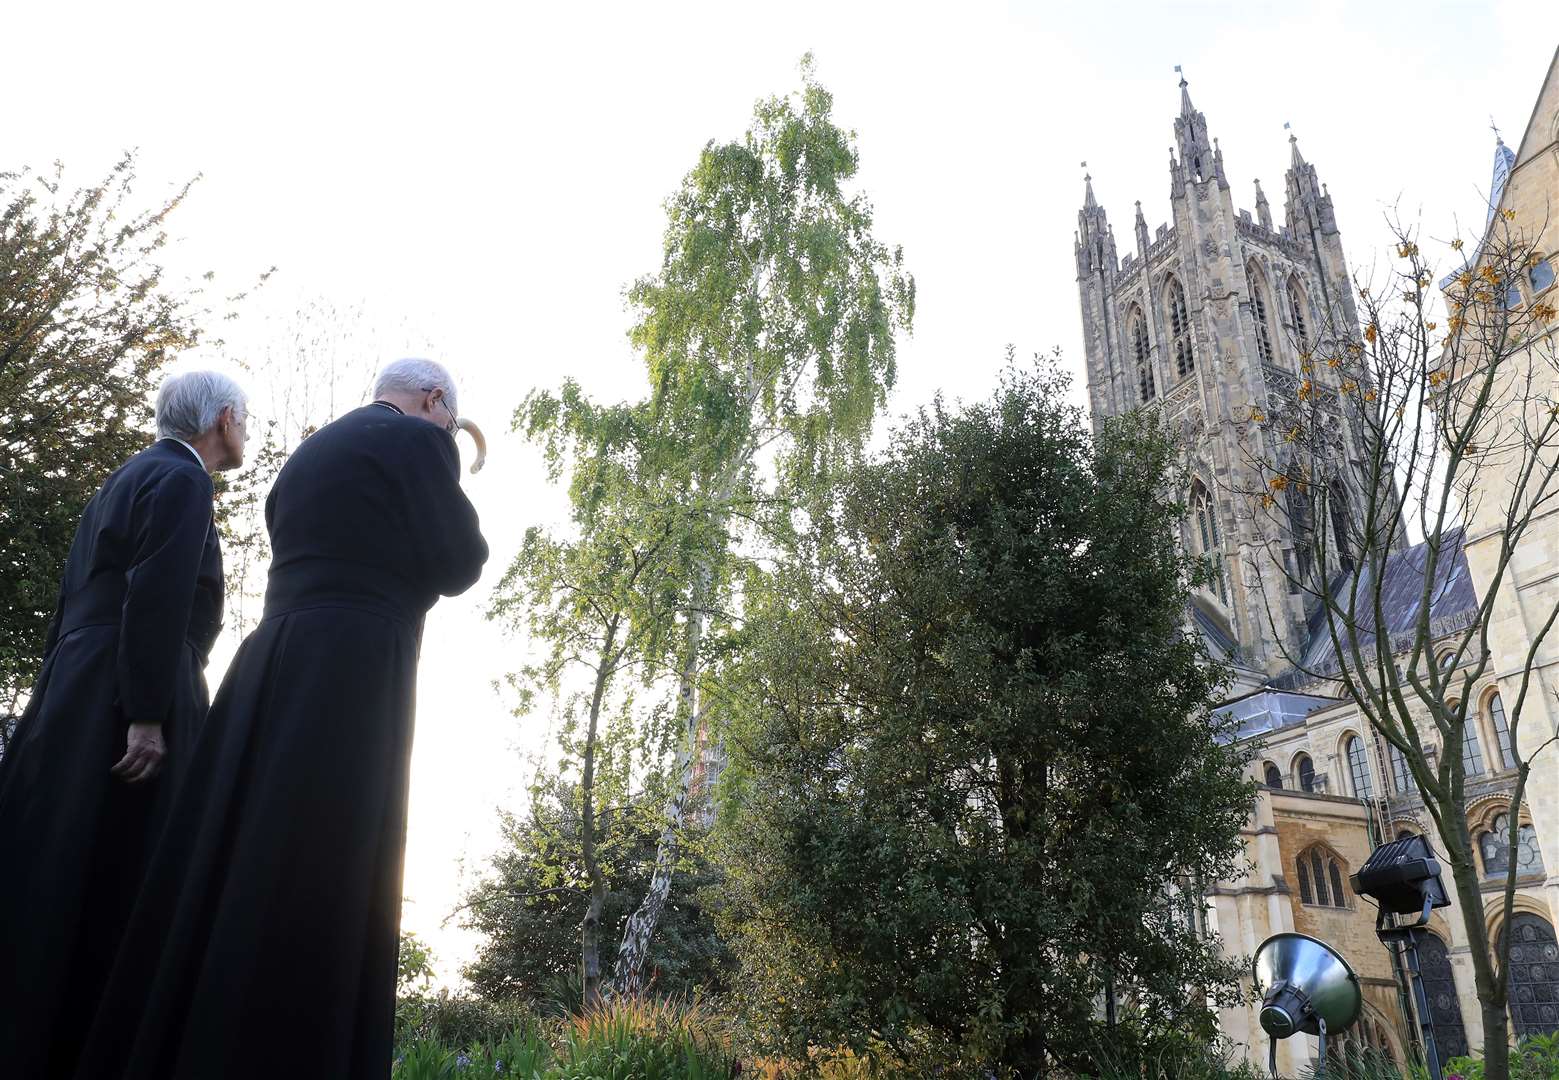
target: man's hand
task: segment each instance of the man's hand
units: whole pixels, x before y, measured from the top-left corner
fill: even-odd
[[[160,770],[166,752],[160,724],[134,723],[129,726],[126,752],[119,762],[110,770],[115,777],[132,784],[144,782],[155,777]]]

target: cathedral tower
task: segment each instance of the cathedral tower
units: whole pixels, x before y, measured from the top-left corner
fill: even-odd
[[[1351,333],[1358,321],[1331,198],[1292,137],[1284,224],[1277,228],[1258,180],[1251,191],[1257,212],[1237,211],[1222,152],[1183,79],[1169,162],[1172,221],[1150,234],[1138,202],[1134,224],[1135,250],[1117,259],[1112,229],[1087,177],[1075,246],[1091,409],[1095,422],[1142,406],[1157,410],[1183,440],[1192,477],[1185,542],[1189,550],[1212,557],[1218,578],[1195,597],[1195,620],[1208,638],[1229,653],[1250,689],[1290,666],[1288,656],[1305,644],[1306,603],[1274,560],[1303,571],[1313,554],[1306,523],[1258,523],[1236,495],[1261,487],[1252,462],[1264,453],[1247,440],[1263,437],[1251,424],[1252,412],[1267,413],[1276,400],[1293,400],[1308,355],[1331,326]],[[1338,434],[1345,447],[1353,440],[1344,430]]]

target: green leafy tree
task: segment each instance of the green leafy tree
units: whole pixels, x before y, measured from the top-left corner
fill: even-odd
[[[642,405],[595,410],[580,400],[570,403],[571,426],[553,427],[549,398],[534,397],[516,413],[516,426],[544,440],[554,480],[568,467],[575,537],[560,539],[533,527],[495,592],[491,614],[546,647],[542,657],[509,678],[520,694],[519,714],[527,712],[538,693],[557,701],[564,721],[559,740],[564,770],[578,769],[578,781],[569,788],[589,900],[581,922],[579,971],[584,1002],[594,1005],[599,1000],[602,978],[600,953],[602,918],[621,851],[610,850],[608,825],[598,808],[628,802],[632,788],[634,750],[644,748],[643,731],[636,721],[636,690],[651,685],[674,664],[672,628],[682,600],[687,545],[698,546],[688,527],[699,521],[641,472],[638,451],[648,410]],[[628,834],[617,828],[618,849]]]
[[[402,932],[399,941],[397,991],[402,996],[426,989],[436,974],[433,967],[433,951],[413,933]]]
[[[798,1058],[812,1045],[887,1046],[898,1055],[936,1047],[1007,1075],[1044,1076],[1055,1064],[1084,1069],[1103,1038],[1097,1004],[1109,988],[1163,1028],[1209,1024],[1209,1003],[1231,990],[1233,974],[1201,927],[1198,885],[1233,868],[1253,793],[1226,724],[1209,714],[1225,675],[1186,627],[1188,585],[1207,571],[1177,548],[1177,458],[1171,442],[1142,418],[1123,419],[1092,440],[1055,369],[1010,370],[994,400],[952,412],[939,403],[900,429],[883,459],[852,473],[812,523],[760,611],[749,611],[745,706],[731,733],[733,799],[717,831],[717,855],[727,874],[723,917],[742,965],[741,990],[763,1039]]]
[[[0,713],[13,712],[37,671],[64,564],[82,508],[108,474],[151,441],[150,397],[158,371],[202,339],[202,328],[215,314],[199,286],[169,283],[160,262],[168,221],[189,191],[189,184],[143,210],[133,200],[134,156],[127,155],[98,183],[69,194],[59,165],[50,174],[0,173]],[[223,308],[240,297],[225,297]]]
[[[635,448],[649,491],[670,493],[699,526],[687,532],[685,583],[680,603],[666,610],[678,664],[670,778],[656,865],[648,891],[625,927],[614,974],[615,990],[629,994],[641,989],[649,947],[667,900],[694,781],[714,791],[722,756],[716,681],[748,582],[743,546],[759,527],[785,523],[785,507],[814,499],[859,449],[894,377],[895,333],[909,328],[914,305],[914,281],[903,271],[901,254],[874,239],[869,202],[846,188],[859,166],[853,136],[833,123],[831,95],[813,79],[808,58],[799,94],[758,103],[751,129],[738,141],[708,144],[669,203],[661,269],[631,286],[628,299],[637,316],[631,339],[644,355],[650,382],[646,425]],[[579,395],[566,390],[553,407],[555,425],[581,432],[594,414]]]
[[[464,925],[482,932],[486,942],[463,974],[474,989],[488,999],[582,1003],[579,927],[596,901],[583,859],[577,791],[554,778],[534,792],[531,811],[523,818],[505,814],[502,844],[491,865],[491,872],[468,893],[461,913]],[[649,958],[649,975],[656,989],[669,994],[718,993],[726,986],[731,960],[700,897],[717,875],[697,848],[683,853],[682,866]],[[606,869],[607,888],[600,900],[601,934],[616,935],[647,885],[654,863],[657,835],[655,807],[647,799],[599,809],[597,857]]]

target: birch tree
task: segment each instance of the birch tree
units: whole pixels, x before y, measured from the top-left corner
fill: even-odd
[[[526,632],[545,649],[541,658],[510,677],[525,712],[538,693],[548,695],[561,705],[563,770],[578,768],[578,781],[562,789],[577,818],[578,856],[588,900],[581,924],[579,972],[585,1006],[595,1005],[601,994],[600,934],[607,895],[635,836],[633,826],[605,820],[601,805],[629,806],[634,794],[631,758],[636,745],[634,688],[654,685],[674,661],[670,635],[685,590],[678,572],[685,564],[686,525],[692,520],[681,505],[639,472],[637,447],[645,437],[646,405],[591,408],[570,383],[559,398],[534,394],[516,414],[515,427],[543,441],[554,480],[567,468],[574,535],[559,538],[534,527],[527,531],[522,548],[495,590],[490,616]],[[579,886],[560,880],[551,887],[563,892]]]
[[[669,791],[651,885],[627,924],[614,971],[614,990],[625,995],[641,991],[647,950],[667,899],[696,773],[712,790],[719,761],[718,706],[712,657],[723,651],[742,598],[741,557],[788,528],[788,509],[804,503],[856,455],[894,378],[895,335],[911,327],[914,283],[903,267],[902,254],[874,239],[870,203],[848,187],[859,166],[854,136],[833,122],[831,95],[815,80],[807,58],[799,92],[758,102],[751,127],[739,140],[708,143],[666,207],[668,220],[660,269],[630,286],[627,299],[637,318],[630,337],[643,356],[649,381],[645,427],[637,437],[640,474],[678,503],[690,523],[680,553],[685,562],[684,590],[668,625],[677,665]],[[554,422],[566,425],[588,402],[566,395],[554,400]]]
[[[1468,942],[1484,1033],[1485,1076],[1508,1076],[1508,942],[1491,933],[1467,810],[1471,790],[1462,748],[1476,717],[1475,687],[1495,673],[1490,631],[1513,588],[1514,559],[1559,497],[1559,372],[1552,298],[1530,295],[1529,272],[1537,260],[1533,240],[1511,226],[1512,210],[1494,214],[1479,247],[1468,259],[1461,239],[1449,244],[1462,266],[1435,288],[1436,274],[1415,230],[1398,224],[1395,256],[1386,283],[1359,283],[1363,327],[1331,326],[1299,354],[1300,369],[1291,394],[1241,420],[1262,485],[1242,499],[1265,536],[1294,536],[1296,551],[1283,552],[1274,539],[1268,560],[1303,597],[1329,648],[1289,654],[1298,671],[1350,699],[1411,779],[1443,851]],[[1508,785],[1508,851],[1518,851],[1518,815],[1534,760],[1553,740],[1544,731],[1527,731],[1533,697],[1543,692],[1538,668],[1559,607],[1539,603],[1523,655],[1500,657],[1507,734],[1498,749],[1513,772]],[[1410,522],[1422,538],[1422,565],[1409,622],[1393,617],[1391,559],[1408,547]],[[1464,553],[1476,565],[1481,596],[1457,625],[1438,625],[1432,616]],[[1507,926],[1516,896],[1518,862],[1511,857],[1502,878],[1498,920]],[[1285,625],[1281,613],[1267,612],[1275,627]]]

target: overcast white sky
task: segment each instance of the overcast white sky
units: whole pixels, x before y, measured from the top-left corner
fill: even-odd
[[[530,388],[572,375],[604,398],[639,394],[643,375],[625,339],[624,285],[658,265],[664,201],[708,139],[739,136],[756,98],[795,87],[797,59],[811,49],[842,123],[856,131],[880,238],[903,245],[920,290],[915,333],[902,343],[894,413],[945,394],[979,398],[992,388],[1008,342],[1025,355],[1059,345],[1082,377],[1072,246],[1085,158],[1125,253],[1137,198],[1152,229],[1168,218],[1168,162],[1179,63],[1222,148],[1238,206],[1252,207],[1257,176],[1280,217],[1289,121],[1331,192],[1356,270],[1387,245],[1382,213],[1395,202],[1447,237],[1453,214],[1480,222],[1493,153],[1492,114],[1513,146],[1520,138],[1556,43],[1546,2],[1291,3],[878,3],[349,4],[12,4],[3,15],[8,104],[0,135],[0,171],[61,161],[84,183],[125,148],[140,148],[140,191],[150,200],[198,172],[204,177],[172,223],[178,269],[213,269],[235,286],[274,263],[281,271],[252,311],[250,327],[308,297],[368,306],[388,354],[430,343],[461,379],[462,410],[483,423],[494,443],[489,470],[467,482],[495,551],[484,582],[430,615],[423,654],[404,923],[433,942],[446,975],[471,954],[471,936],[438,926],[493,843],[495,806],[521,807],[530,754],[546,740],[546,715],[516,721],[489,686],[519,655],[479,614],[526,525],[559,513],[532,451],[504,431],[513,408]]]

